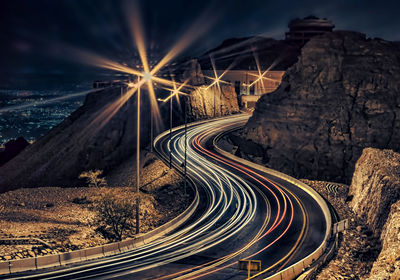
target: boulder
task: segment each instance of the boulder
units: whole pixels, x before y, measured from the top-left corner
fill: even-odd
[[[381,150],[370,148],[366,148],[357,162],[351,185],[348,193],[353,196],[350,206],[354,212],[366,221],[366,225],[371,229],[374,236],[379,238],[382,245],[379,255],[373,264],[370,274],[368,279],[374,280],[383,279],[399,279],[400,271],[400,175],[400,154],[389,150]],[[366,244],[367,248],[372,244]]]
[[[384,227],[381,235],[382,249],[377,259],[373,265],[370,275],[368,279],[371,280],[392,279],[390,280],[400,279],[400,211],[400,201],[398,201],[391,206],[389,215],[386,223]]]
[[[381,150],[370,148],[366,148],[357,162],[349,191],[349,195],[353,196],[350,206],[354,212],[365,220],[370,228],[374,231],[375,235],[379,236],[389,214],[392,204],[400,199],[400,154],[389,150]]]

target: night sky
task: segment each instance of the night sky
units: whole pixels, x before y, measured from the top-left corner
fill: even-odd
[[[0,62],[0,88],[30,87],[30,80],[43,82],[53,79],[63,82],[80,82],[93,79],[98,74],[106,72],[80,63],[69,53],[59,48],[60,45],[87,50],[117,61],[130,63],[135,57],[136,50],[125,14],[127,1],[74,0],[24,1],[2,1],[0,12]],[[254,35],[262,35],[282,40],[288,23],[293,18],[312,15],[333,20],[337,30],[353,30],[365,33],[370,37],[377,37],[396,41],[400,40],[400,4],[399,0],[383,1],[361,0],[342,0],[328,1],[322,0],[290,1],[286,0],[272,1],[249,0],[243,1],[228,1],[222,0],[213,2],[180,0],[164,1],[149,0],[139,4],[145,30],[148,52],[153,55],[155,60],[167,52],[172,45],[197,19],[201,18],[198,29],[204,28],[211,21],[213,25],[180,56],[195,56],[220,44],[222,40],[232,37],[242,37]]]

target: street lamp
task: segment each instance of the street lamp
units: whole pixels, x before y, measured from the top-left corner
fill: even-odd
[[[184,114],[185,114],[184,118],[185,126],[185,135],[184,142],[185,140],[184,151],[184,190],[185,202],[186,200],[187,179],[187,119],[188,109],[187,105],[189,97],[187,96],[186,95],[185,105]]]
[[[137,132],[136,151],[136,234],[139,234],[140,229],[140,217],[139,213],[140,209],[140,177],[140,111],[141,93],[140,80],[139,80],[137,85],[131,82],[128,83],[128,88],[132,88],[137,86],[137,129],[136,134]]]
[[[140,220],[139,211],[139,207],[140,199],[139,195],[140,177],[139,178],[140,172],[140,92],[141,94],[140,87],[138,88],[137,97],[137,143],[136,149],[137,147],[136,156],[136,195],[137,193],[136,200],[136,234],[140,233],[139,232],[139,224]]]

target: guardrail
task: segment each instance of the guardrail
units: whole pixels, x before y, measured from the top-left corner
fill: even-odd
[[[284,180],[298,187],[310,195],[319,205],[324,215],[326,223],[326,229],[323,241],[317,249],[303,259],[283,270],[278,272],[273,275],[266,278],[263,280],[289,280],[294,279],[303,272],[313,263],[323,255],[327,247],[329,239],[331,238],[332,226],[332,219],[329,207],[323,198],[313,189],[302,182],[296,179],[278,171],[259,165],[234,155],[218,147],[217,142],[226,132],[224,132],[215,137],[213,144],[215,150],[226,157],[276,177]]]
[[[159,227],[147,233],[138,236],[134,238],[107,244],[100,246],[83,249],[65,253],[14,260],[0,262],[0,274],[6,274],[31,270],[35,270],[45,268],[61,266],[73,263],[96,259],[125,252],[149,243],[158,238],[172,231],[181,225],[189,219],[196,209],[199,203],[199,196],[197,188],[194,184],[190,184],[194,191],[195,197],[187,209],[176,217]]]

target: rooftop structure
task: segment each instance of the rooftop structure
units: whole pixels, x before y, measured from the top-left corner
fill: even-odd
[[[323,34],[327,32],[332,32],[333,28],[335,27],[332,21],[325,19],[321,19],[314,16],[309,16],[303,19],[295,19],[291,21],[288,25],[290,31],[285,33],[285,39],[289,41],[293,41],[300,44],[304,44],[310,39],[314,36]]]

